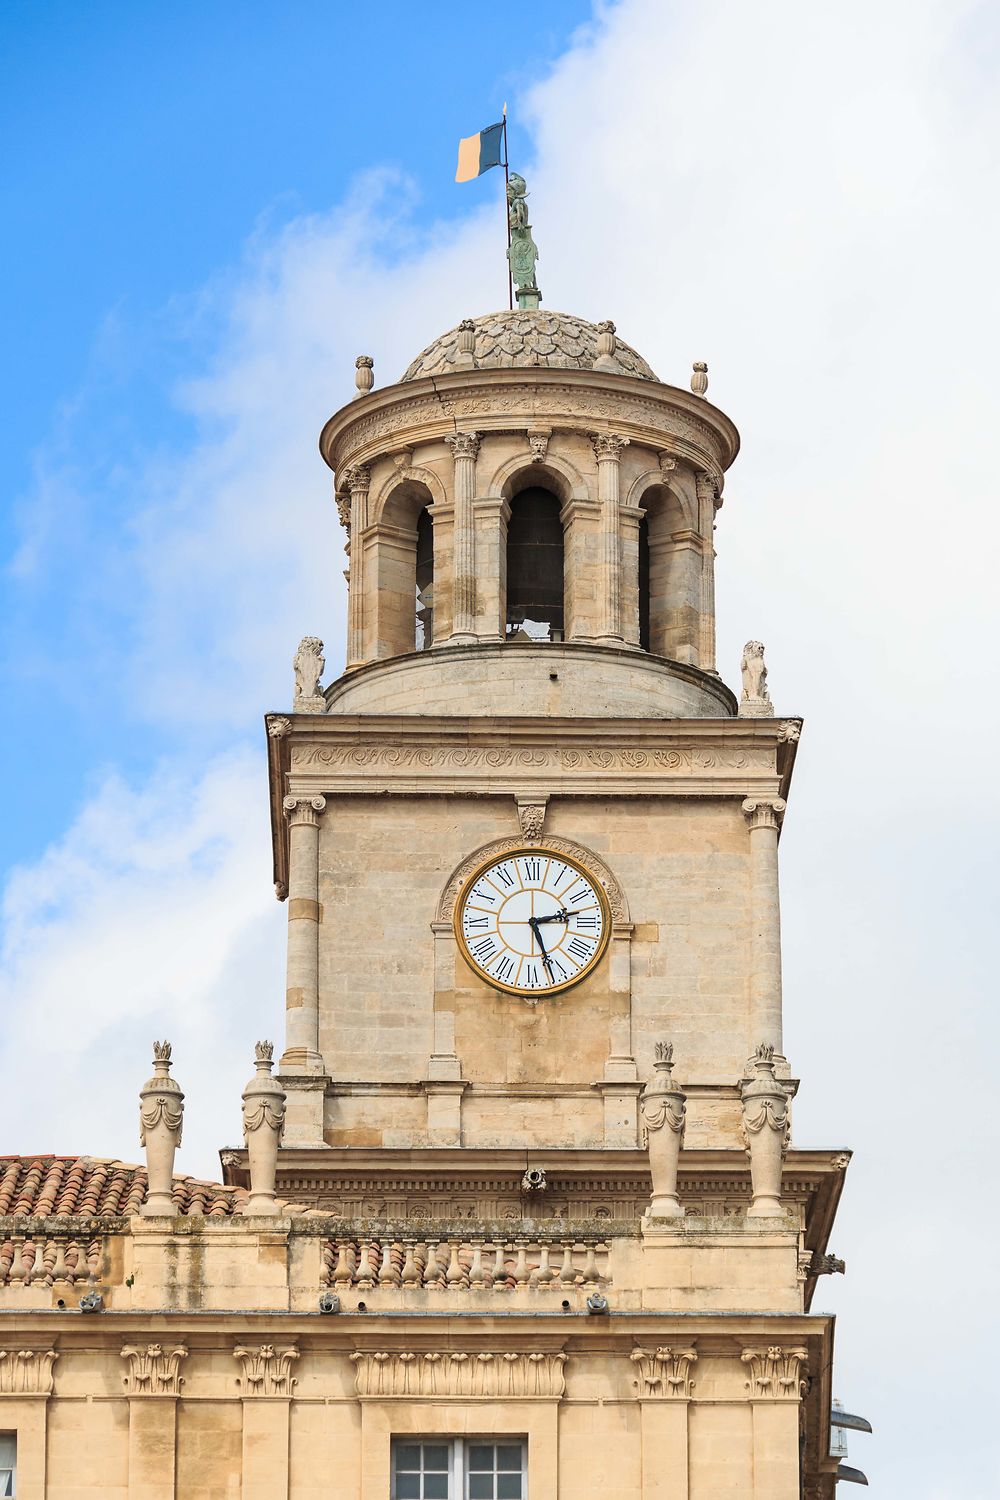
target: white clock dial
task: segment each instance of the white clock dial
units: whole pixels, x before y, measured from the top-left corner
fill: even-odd
[[[460,947],[472,968],[494,987],[516,994],[551,994],[578,982],[595,966],[604,951],[610,930],[607,901],[599,881],[574,859],[544,849],[528,848],[493,858],[470,876],[456,905],[455,928]]]

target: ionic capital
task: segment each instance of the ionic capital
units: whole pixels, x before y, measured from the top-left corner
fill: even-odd
[[[589,433],[589,436],[598,462],[618,462],[624,447],[630,443],[629,438],[616,434]]]
[[[457,433],[446,436],[445,443],[452,448],[454,459],[468,459],[475,460],[478,454],[481,440],[481,435],[475,431]]]
[[[339,477],[341,477],[353,496],[357,492],[365,493],[369,490],[371,475],[371,467],[367,464],[357,464],[346,467]]]
[[[326,799],[320,795],[303,799],[290,795],[283,799],[283,809],[290,826],[318,826],[320,816],[326,808]]]
[[[747,798],[742,804],[742,810],[748,822],[751,832],[764,828],[777,830],[780,826],[787,805],[783,798],[763,799]]]

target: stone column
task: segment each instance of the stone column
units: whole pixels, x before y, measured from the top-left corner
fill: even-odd
[[[350,492],[350,550],[347,661],[348,668],[364,661],[364,605],[365,587],[364,548],[362,544],[362,535],[368,524],[368,497],[371,473],[369,465],[359,464],[347,468],[343,474]]]
[[[145,1217],[172,1216],[176,1213],[172,1197],[172,1182],[175,1153],[181,1142],[184,1096],[176,1080],[170,1077],[171,1044],[166,1041],[153,1043],[154,1076],[149,1079],[140,1093],[140,1142],[146,1150],[148,1187],[146,1199],[139,1212]]]
[[[288,795],[282,802],[289,825],[288,937],[286,987],[286,1047],[280,1063],[284,1072],[322,1073],[323,1062],[319,1047],[319,925],[322,916],[319,898],[319,820],[327,804],[324,797],[299,798]]]
[[[255,1047],[256,1072],[243,1091],[243,1126],[250,1170],[250,1194],[246,1209],[247,1214],[273,1215],[278,1212],[275,1196],[275,1183],[278,1151],[283,1136],[285,1117],[285,1095],[279,1083],[272,1076],[273,1043],[259,1040]]]
[[[658,1041],[655,1045],[654,1077],[646,1087],[641,1100],[642,1118],[649,1155],[652,1184],[652,1197],[647,1213],[650,1218],[674,1218],[683,1216],[684,1210],[677,1196],[679,1157],[684,1135],[686,1107],[685,1095],[672,1076],[673,1045]]]
[[[800,1404],[807,1387],[806,1371],[807,1349],[773,1346],[745,1348],[740,1356],[748,1371],[746,1385],[752,1410],[753,1452],[753,1474],[756,1494],[767,1495],[768,1500],[799,1500],[799,1459]]]
[[[598,493],[601,515],[600,575],[598,593],[600,608],[597,639],[613,645],[622,641],[621,603],[621,567],[619,533],[620,456],[629,439],[616,434],[594,434],[590,436],[598,464]]]
[[[452,450],[454,462],[454,492],[453,593],[452,626],[449,639],[457,643],[475,643],[476,589],[475,541],[473,510],[476,488],[476,462],[481,436],[473,431],[447,436],[446,441]]]
[[[778,865],[778,832],[786,804],[781,798],[744,800],[742,809],[748,821],[750,836],[750,1004],[748,1044],[751,1048],[762,1042],[772,1046],[782,1062],[782,994]]]
[[[714,567],[715,559],[714,536],[715,515],[719,505],[717,484],[710,474],[703,472],[696,475],[696,487],[702,554],[701,621],[699,664],[702,670],[712,672],[716,671],[716,636]]]
[[[741,1088],[743,1136],[750,1163],[752,1190],[752,1202],[747,1217],[780,1217],[786,1213],[781,1201],[782,1167],[790,1136],[788,1096],[774,1074],[774,1048],[763,1043],[757,1047],[754,1059],[754,1078],[743,1081]]]

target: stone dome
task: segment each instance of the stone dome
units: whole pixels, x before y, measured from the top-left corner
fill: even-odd
[[[474,361],[476,368],[512,368],[537,367],[592,370],[598,355],[599,326],[569,314],[534,310],[515,310],[494,313],[474,319],[475,334]],[[459,328],[455,327],[435,340],[409,365],[401,378],[403,382],[459,370]],[[654,381],[658,378],[645,360],[629,345],[617,338],[614,359],[618,373],[636,378]]]

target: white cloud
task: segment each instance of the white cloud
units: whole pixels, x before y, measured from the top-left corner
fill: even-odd
[[[795,1120],[799,1142],[858,1149],[833,1246],[850,1261],[847,1280],[824,1285],[819,1302],[839,1307],[838,1389],[877,1423],[876,1437],[852,1443],[852,1457],[888,1495],[987,1497],[1000,1480],[990,1432],[992,1365],[988,1278],[998,1226],[984,1166],[997,1136],[992,1073],[998,1029],[989,1001],[990,855],[996,844],[994,632],[995,483],[986,439],[996,408],[996,311],[989,299],[998,251],[996,17],[987,7],[948,0],[809,7],[769,0],[684,7],[634,0],[608,10],[530,99],[538,157],[528,176],[545,305],[615,320],[664,378],[685,385],[693,358],[710,360],[711,392],[745,434],[718,529],[721,666],[731,681],[746,637],[765,639],[778,707],[808,716],[783,844],[788,1052],[803,1080]],[[7,1077],[19,1145],[134,1153],[134,1094],[145,1076],[147,1040],[169,1022],[189,1103],[189,1169],[211,1171],[210,1149],[233,1136],[250,1043],[280,1016],[281,917],[270,896],[261,739],[202,768],[198,738],[241,735],[256,714],[287,699],[290,655],[301,633],[323,633],[335,667],[343,634],[342,547],[315,438],[328,412],[351,394],[355,353],[371,352],[382,384],[443,327],[501,301],[504,271],[493,209],[418,237],[406,215],[407,185],[377,174],[331,214],[256,235],[241,265],[176,314],[218,328],[213,357],[182,392],[199,430],[194,446],[135,475],[138,519],[126,554],[140,600],[124,665],[145,712],[192,747],[135,789],[110,782],[56,847],[8,888],[10,986]]]

